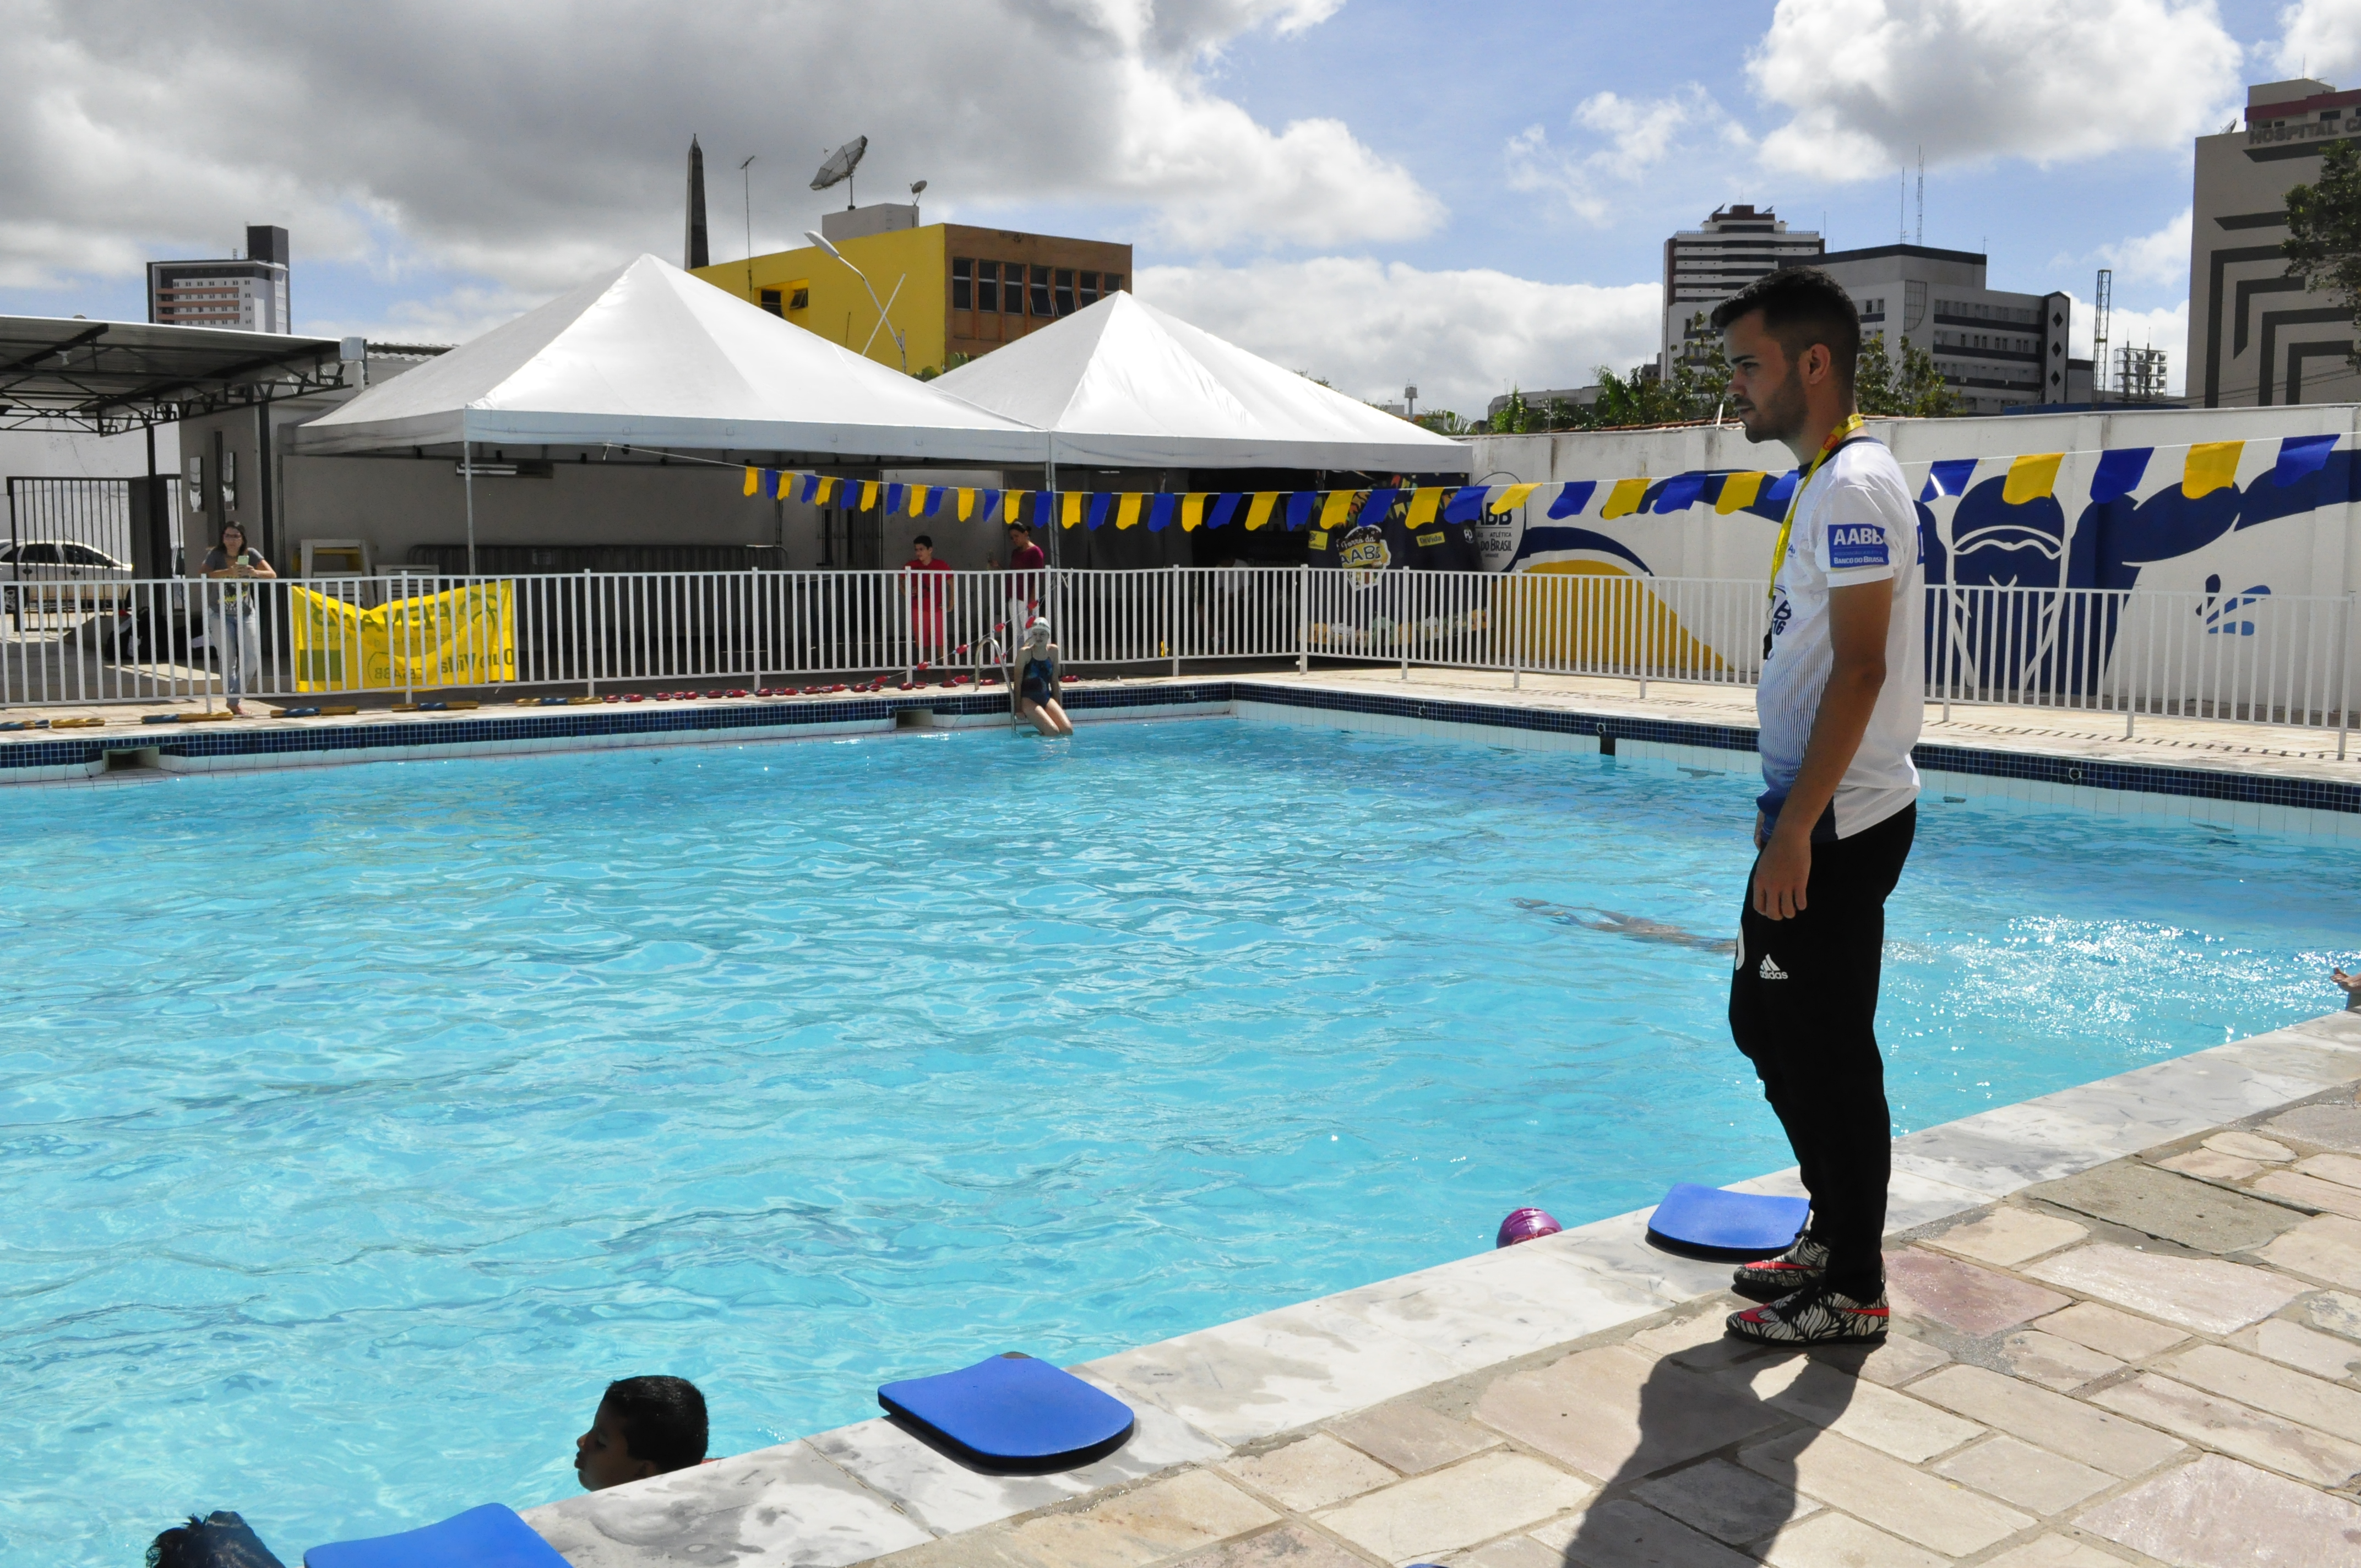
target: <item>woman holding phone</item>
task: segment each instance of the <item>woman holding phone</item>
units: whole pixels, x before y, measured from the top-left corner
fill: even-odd
[[[219,652],[230,713],[242,714],[241,696],[261,674],[261,656],[257,611],[252,591],[241,586],[207,589],[205,609],[208,642]],[[276,572],[258,551],[249,548],[242,526],[233,521],[223,525],[217,544],[205,557],[201,569],[204,578],[241,580],[275,579]]]

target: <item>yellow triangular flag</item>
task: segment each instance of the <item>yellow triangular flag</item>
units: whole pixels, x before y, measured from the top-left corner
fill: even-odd
[[[1211,493],[1184,493],[1180,505],[1180,525],[1184,532],[1192,532],[1202,524],[1203,509]]]
[[[1406,525],[1412,530],[1423,527],[1433,521],[1445,495],[1449,493],[1448,487],[1422,487],[1413,490],[1406,519]]]
[[[760,470],[756,466],[749,466],[744,470],[743,496],[752,497],[757,495]]]
[[[1599,514],[1602,520],[1615,519],[1636,511],[1644,497],[1648,480],[1643,477],[1618,479]]]
[[[2003,499],[2005,504],[2015,505],[2050,496],[2054,491],[2056,478],[2064,453],[2021,455],[2013,457],[2004,483]]]
[[[1718,514],[1727,515],[1754,503],[1768,475],[1763,472],[1735,473],[1726,477],[1714,508]]]
[[[932,487],[919,484],[912,484],[907,487],[907,515],[915,518],[923,516],[925,501]]]
[[[1249,532],[1258,530],[1268,519],[1279,499],[1280,492],[1255,492],[1244,526]]]
[[[873,510],[876,503],[881,486],[880,480],[862,481],[859,505],[856,510],[863,512]]]
[[[835,497],[840,482],[839,477],[826,476],[819,477],[816,488],[814,504],[818,505],[829,504]]]
[[[1135,526],[1138,521],[1143,496],[1138,492],[1126,492],[1119,497],[1116,522],[1117,530],[1125,530]]]
[[[1084,496],[1082,492],[1067,492],[1062,497],[1060,526],[1069,530],[1078,525],[1082,520]]]
[[[1536,483],[1519,483],[1507,487],[1496,504],[1490,506],[1487,509],[1498,512],[1505,512],[1510,510],[1521,507],[1540,486]]]
[[[1347,489],[1329,491],[1323,504],[1316,527],[1325,531],[1339,527],[1348,521],[1352,503],[1357,492]]]
[[[1027,499],[1033,492],[1022,490],[1009,490],[1003,493],[1003,522],[1012,524],[1019,521],[1024,517]]]
[[[956,488],[956,518],[961,521],[969,521],[973,508],[976,493],[972,488]]]
[[[2237,467],[2243,452],[2243,440],[2192,444],[2189,450],[2182,484],[2184,497],[2197,499],[2220,488],[2235,486]]]

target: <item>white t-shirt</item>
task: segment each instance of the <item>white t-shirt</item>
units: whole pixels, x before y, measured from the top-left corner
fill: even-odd
[[[1894,598],[1886,647],[1886,674],[1865,733],[1832,801],[1833,837],[1850,838],[1901,811],[1917,797],[1920,778],[1910,756],[1923,722],[1924,571],[1916,512],[1898,465],[1883,444],[1858,437],[1827,460],[1802,493],[1784,560],[1779,564],[1771,605],[1772,641],[1758,688],[1761,757],[1766,789],[1760,800],[1766,816],[1774,818],[1797,777],[1833,661],[1828,613],[1830,589],[1872,582],[1890,581]],[[1826,818],[1813,829],[1816,839],[1831,837]]]

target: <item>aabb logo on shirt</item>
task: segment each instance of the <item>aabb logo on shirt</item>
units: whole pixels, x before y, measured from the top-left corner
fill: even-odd
[[[1831,570],[1846,570],[1889,565],[1889,551],[1884,529],[1878,523],[1834,524],[1828,531]]]

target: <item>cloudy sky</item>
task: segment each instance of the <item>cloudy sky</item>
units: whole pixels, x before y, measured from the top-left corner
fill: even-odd
[[[1373,400],[1418,382],[1425,401],[1475,409],[1508,386],[1569,386],[1653,353],[1663,239],[1723,203],[1753,201],[1847,248],[1896,238],[1901,168],[1926,159],[1926,243],[1989,252],[1993,286],[2090,295],[2095,268],[2114,267],[2118,342],[2149,336],[2180,364],[2184,338],[2191,137],[2235,118],[2247,82],[2309,73],[2361,85],[2361,0],[1726,0],[1714,4],[1498,0],[1483,7],[1379,0],[708,0],[700,5],[216,0],[203,7],[111,0],[0,0],[0,312],[140,318],[146,258],[226,254],[252,221],[291,230],[299,330],[457,342],[642,249],[679,260],[683,157],[692,131],[708,150],[716,259],[741,253],[748,221],[734,165],[750,152],[752,246],[781,248],[833,203],[806,188],[825,150],[858,133],[873,138],[860,192],[881,201],[926,178],[926,217],[1132,241],[1142,298]]]

